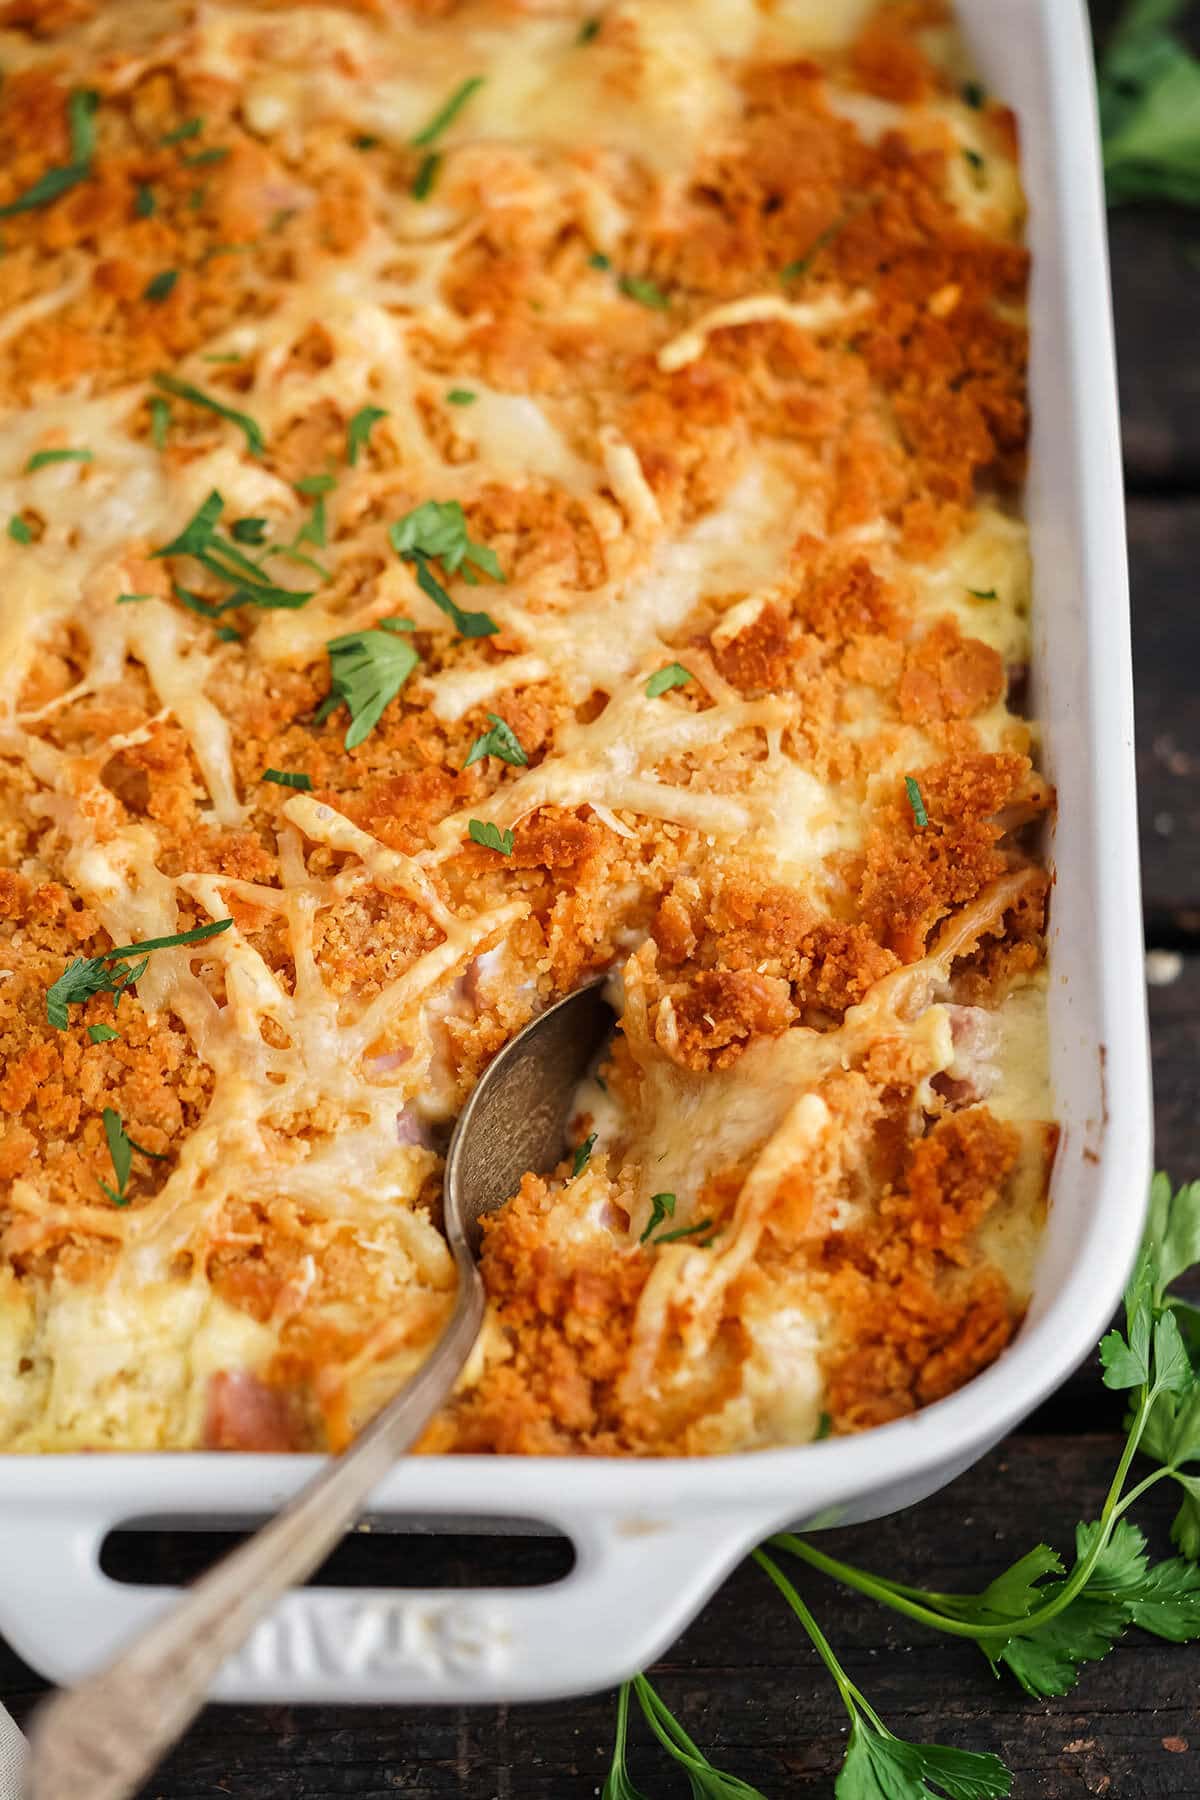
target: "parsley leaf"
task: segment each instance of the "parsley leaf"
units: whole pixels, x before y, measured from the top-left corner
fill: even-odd
[[[244,436],[251,456],[260,457],[265,453],[265,441],[261,429],[253,419],[192,385],[165,373],[159,373],[154,376],[154,385],[164,393],[211,412],[237,426]]]
[[[410,139],[413,148],[425,148],[431,146],[449,127],[469,100],[484,84],[483,76],[473,76],[462,82],[424,128]]]
[[[7,535],[14,541],[24,545],[29,544],[33,539],[33,533],[27,522],[17,513],[10,517],[7,527]]]
[[[468,827],[469,838],[479,846],[491,849],[506,857],[512,855],[514,846],[514,835],[511,829],[502,830],[492,822],[470,819]]]
[[[366,405],[358,410],[350,419],[347,430],[347,461],[350,466],[356,466],[360,452],[367,446],[374,424],[388,416],[387,410],[371,405]]]
[[[143,291],[143,299],[155,303],[159,303],[167,299],[178,281],[178,269],[166,269],[151,279]]]
[[[154,447],[161,452],[166,447],[167,435],[171,417],[170,408],[166,400],[156,395],[149,398],[149,406],[151,422],[151,437]]]
[[[575,1150],[573,1158],[571,1174],[572,1179],[578,1176],[588,1164],[599,1133],[592,1131]]]
[[[915,778],[906,775],[905,780],[906,793],[912,811],[915,823],[918,829],[923,829],[928,826],[929,822],[928,816],[919,786]]]
[[[151,187],[144,183],[139,183],[136,189],[134,205],[135,216],[142,219],[154,216],[157,209],[156,197]]]
[[[651,1240],[656,1245],[671,1243],[683,1239],[711,1230],[714,1223],[713,1218],[706,1218],[689,1226],[680,1226],[668,1232],[663,1232]]]
[[[677,661],[662,667],[651,675],[644,686],[647,697],[654,698],[674,688],[684,686],[694,678],[689,670]]]
[[[528,765],[528,758],[516,735],[503,719],[489,711],[486,715],[491,722],[491,728],[475,740],[463,765],[464,769],[489,756],[494,756],[513,766],[524,767]]]
[[[313,784],[310,776],[304,772],[290,772],[267,768],[259,780],[300,791],[311,791]]]
[[[262,517],[246,516],[233,521],[230,526],[230,535],[238,543],[253,546],[262,546],[266,541],[268,530],[268,521]]]
[[[41,450],[31,455],[25,466],[25,473],[32,473],[44,467],[67,462],[87,463],[93,461],[94,453],[89,449],[62,448]]]
[[[403,560],[414,563],[418,585],[453,622],[462,635],[471,638],[495,634],[500,628],[487,613],[461,610],[431,571],[430,562],[437,559],[447,575],[459,574],[472,585],[478,583],[477,569],[500,583],[506,579],[494,552],[470,539],[463,507],[458,501],[440,502],[428,500],[388,528],[390,543]]]
[[[645,1229],[638,1240],[639,1244],[645,1243],[658,1226],[674,1215],[676,1204],[676,1194],[669,1192],[662,1192],[651,1196],[651,1213]]]
[[[836,1800],[912,1800],[941,1792],[951,1800],[996,1800],[1011,1793],[1012,1776],[996,1756],[957,1750],[944,1746],[909,1743],[875,1727],[860,1713],[854,1719],[845,1762],[835,1785]]]
[[[1200,62],[1169,27],[1183,12],[1187,0],[1131,0],[1111,37],[1099,64],[1099,93],[1105,179],[1110,204],[1155,197],[1192,205],[1200,205]]]
[[[474,404],[478,396],[474,391],[461,388],[453,388],[448,390],[445,397],[448,403],[457,406],[465,406]]]
[[[348,751],[362,742],[379,722],[387,705],[395,698],[421,658],[405,634],[415,629],[412,620],[391,617],[381,619],[376,627],[343,635],[326,644],[331,666],[331,693],[317,715],[320,721],[342,703],[348,707],[352,721],[343,743]]]
[[[994,587],[987,590],[980,590],[968,587],[966,591],[973,598],[981,602],[994,601],[998,599],[998,593]]]
[[[624,274],[619,277],[617,285],[623,294],[645,307],[654,310],[668,310],[671,305],[670,297],[650,279],[634,275]]]
[[[112,992],[119,997],[121,992],[141,975],[148,963],[148,954],[159,949],[182,946],[207,940],[229,929],[233,923],[232,917],[197,927],[190,931],[115,948],[93,959],[74,958],[48,991],[46,997],[48,1022],[58,1030],[68,1029],[68,1006],[82,1003],[97,993]],[[134,957],[142,958],[132,967],[124,966]]]
[[[190,140],[200,135],[204,127],[204,120],[202,116],[193,116],[183,122],[177,127],[162,137],[161,142],[164,146],[172,146],[181,142]]]
[[[129,1203],[126,1191],[131,1171],[133,1152],[154,1160],[163,1161],[170,1159],[161,1154],[147,1150],[129,1137],[120,1116],[112,1108],[104,1107],[102,1114],[104,1128],[117,1185],[116,1190],[97,1177],[100,1187],[115,1205],[123,1207]]]
[[[99,1044],[119,1039],[120,1033],[113,1028],[103,1023],[88,1025],[87,1034],[92,1044]]]
[[[415,200],[423,202],[429,198],[437,178],[443,158],[440,152],[430,151],[422,158],[410,188],[410,193]]]
[[[67,164],[52,166],[27,189],[13,200],[0,207],[0,218],[8,217],[49,204],[91,176],[95,139],[94,115],[99,103],[99,95],[91,90],[75,89],[67,98],[67,114],[72,158]]]

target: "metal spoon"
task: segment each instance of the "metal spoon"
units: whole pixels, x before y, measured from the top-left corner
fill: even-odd
[[[490,1064],[468,1101],[450,1140],[445,1176],[444,1227],[458,1270],[456,1307],[434,1350],[406,1387],[261,1530],[196,1581],[179,1603],[149,1627],[101,1671],[44,1704],[36,1717],[25,1791],[29,1800],[128,1800],[201,1707],[215,1674],[285,1591],[311,1574],[360,1513],[372,1491],[447,1398],[476,1340],[485,1309],[484,1287],[476,1262],[482,1236],[481,1217],[505,1203],[527,1170],[545,1171],[561,1159],[572,1097],[614,1021],[595,981],[554,1005],[519,1033]]]

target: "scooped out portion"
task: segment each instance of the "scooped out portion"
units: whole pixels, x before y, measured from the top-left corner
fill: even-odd
[[[619,996],[621,1031],[578,1103],[574,1150],[553,1177],[530,1177],[485,1234],[489,1315],[476,1353],[424,1450],[657,1455],[747,1449],[869,1427],[949,1393],[1004,1349],[1027,1304],[1056,1133],[1045,1074],[1045,834],[1054,806],[1026,710],[1031,576],[1023,516],[1027,263],[1014,117],[976,82],[943,0],[546,0],[336,0],[296,7],[265,0],[25,0],[0,14],[0,1085],[0,1449],[339,1448],[424,1361],[455,1305],[455,1269],[441,1225],[446,1136],[490,1059],[554,1000],[604,973]]]

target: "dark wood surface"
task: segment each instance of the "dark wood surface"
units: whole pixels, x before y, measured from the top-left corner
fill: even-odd
[[[1159,1163],[1180,1179],[1200,1173],[1200,442],[1200,215],[1141,209],[1113,216],[1112,243],[1129,503],[1147,941],[1159,985],[1150,985]],[[900,1734],[997,1750],[1015,1770],[1019,1800],[1177,1800],[1200,1795],[1200,1651],[1134,1635],[1064,1700],[1033,1704],[1009,1682],[997,1683],[974,1648],[929,1635],[804,1571],[803,1587],[853,1677]],[[505,1709],[210,1708],[145,1793],[161,1800],[393,1800],[591,1800],[601,1789],[611,1747],[613,1696],[608,1693],[562,1704]],[[1096,1510],[1119,1447],[1120,1402],[1101,1387],[1094,1365],[1081,1370],[1018,1434],[949,1488],[910,1513],[821,1541],[851,1558],[935,1588],[977,1587],[988,1572],[1044,1537],[1066,1549],[1075,1520]],[[736,1571],[655,1672],[664,1695],[714,1761],[760,1787],[770,1800],[831,1795],[846,1725],[837,1697],[788,1611],[749,1564]],[[460,1584],[486,1566],[491,1580],[541,1580],[561,1571],[561,1546],[494,1541],[481,1564],[479,1545],[455,1540],[421,1549],[424,1577]],[[190,1574],[215,1544],[150,1536],[117,1547],[121,1570],[164,1580]],[[339,1555],[341,1578],[386,1585],[417,1553],[403,1538],[356,1538]],[[635,1725],[635,1778],[650,1800],[676,1800],[686,1786]],[[0,1695],[23,1720],[44,1685],[0,1643]],[[1171,1503],[1157,1489],[1139,1514],[1164,1546]],[[1096,17],[1111,18],[1111,0],[1097,0]]]

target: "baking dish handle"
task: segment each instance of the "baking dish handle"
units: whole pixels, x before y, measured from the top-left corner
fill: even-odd
[[[684,1516],[553,1509],[547,1515],[575,1544],[576,1564],[563,1581],[535,1589],[292,1589],[221,1671],[211,1697],[241,1702],[473,1703],[546,1699],[605,1688],[654,1660],[690,1621],[735,1562],[782,1520],[733,1509]],[[97,1668],[176,1597],[173,1587],[137,1587],[113,1581],[99,1568],[99,1549],[114,1520],[97,1529],[95,1512],[74,1518],[57,1509],[50,1518],[7,1519],[0,1537],[0,1628],[14,1649],[39,1671],[66,1685]],[[410,1574],[421,1553],[422,1536],[395,1535],[397,1565]]]

